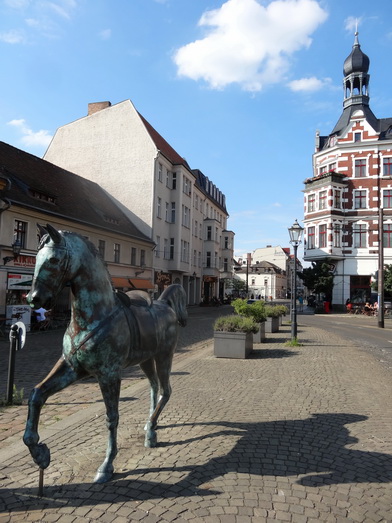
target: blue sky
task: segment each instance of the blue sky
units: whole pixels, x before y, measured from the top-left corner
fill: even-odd
[[[226,196],[230,229],[235,232],[235,253],[239,255],[267,245],[289,246],[288,228],[297,217],[300,222],[303,216],[303,180],[312,175],[315,130],[328,135],[341,114],[343,101],[342,74],[343,62],[351,51],[357,22],[361,47],[370,59],[370,106],[377,117],[392,117],[391,67],[392,45],[392,3],[385,0],[208,0],[0,0],[0,140],[41,157],[57,128],[86,115],[88,103],[107,100],[114,104],[130,98],[138,110],[193,168],[198,168],[215,183]]]

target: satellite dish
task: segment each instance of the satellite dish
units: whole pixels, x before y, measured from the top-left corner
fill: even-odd
[[[18,328],[17,332],[18,332],[19,341],[18,345],[18,349],[22,349],[24,347],[26,338],[26,328],[25,324],[21,321],[19,321],[12,325],[16,325]],[[12,328],[10,331],[9,338],[11,342],[12,339]]]

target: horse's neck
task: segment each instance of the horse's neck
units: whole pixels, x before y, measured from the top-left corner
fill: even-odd
[[[76,322],[90,325],[101,321],[111,314],[116,305],[115,296],[107,274],[98,270],[95,273],[93,268],[90,268],[87,274],[82,270],[74,279],[71,283],[71,288],[73,297],[72,301],[71,310],[72,319]]]

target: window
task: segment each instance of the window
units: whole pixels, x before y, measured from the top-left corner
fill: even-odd
[[[194,236],[197,237],[198,231],[198,222],[196,219],[194,222]]]
[[[157,197],[157,217],[160,218],[161,218],[162,206],[162,201],[160,197]]]
[[[182,240],[181,241],[181,261],[184,262],[188,262],[189,260],[189,242]]]
[[[182,225],[189,228],[190,226],[190,210],[187,206],[183,205],[182,208]]]
[[[340,209],[341,207],[341,190],[337,189],[335,189],[334,192],[334,208],[336,209]]]
[[[160,245],[161,241],[160,236],[156,236],[156,242],[155,253],[155,257],[158,258],[160,257]]]
[[[176,188],[177,175],[176,172],[173,172],[172,175],[172,189],[175,190]]]
[[[207,226],[207,233],[206,240],[212,240],[212,228],[211,226]]]
[[[357,209],[362,209],[366,208],[366,190],[355,190],[354,193],[354,208]]]
[[[327,225],[325,224],[319,226],[319,248],[326,248],[327,246]]]
[[[353,247],[358,248],[362,248],[366,247],[366,225],[362,224],[355,224],[353,227]]]
[[[21,248],[26,248],[27,230],[27,222],[22,221],[18,220],[15,220],[14,234],[13,241],[13,242],[18,241],[19,241]]]
[[[141,267],[145,266],[145,250],[143,249],[141,249],[140,254],[140,265]]]
[[[158,181],[162,182],[163,171],[163,167],[161,163],[159,163],[158,168]]]
[[[175,223],[176,208],[176,204],[175,202],[171,202],[171,215],[170,219],[171,223]]]
[[[308,228],[307,239],[307,249],[314,249],[315,247],[315,226],[314,228],[313,226]]]
[[[104,261],[105,257],[105,241],[103,240],[99,240],[98,245],[98,251],[100,256]]]
[[[333,247],[336,248],[340,248],[341,246],[341,229],[339,224],[337,224],[334,226],[333,239]]]
[[[384,156],[383,161],[383,175],[386,176],[392,176],[392,159],[391,157],[385,158]]]
[[[230,237],[226,236],[224,238],[224,249],[229,249],[229,238]]]
[[[336,162],[334,162],[330,164],[328,170],[331,171],[335,172],[336,170],[336,166],[337,166]]]
[[[228,258],[224,258],[223,267],[223,271],[225,272],[229,272],[229,269]]]
[[[392,190],[384,190],[383,193],[383,207],[386,208],[392,208]]]
[[[354,142],[360,142],[361,140],[361,133],[359,132],[355,132],[354,135]]]
[[[191,183],[189,179],[185,176],[183,176],[183,192],[188,195],[192,194],[191,193]]]
[[[133,247],[131,249],[131,265],[136,265],[136,249],[137,248]]]
[[[169,203],[167,202],[165,202],[165,221],[168,222],[169,220]]]
[[[197,251],[195,250],[193,250],[193,263],[192,261],[193,266],[196,266],[197,262]]]
[[[116,243],[114,243],[114,263],[120,263],[120,244]]]
[[[357,178],[366,176],[366,159],[356,159],[355,162],[355,177]]]
[[[174,242],[174,238],[170,238],[170,248],[169,259],[173,260],[174,258],[174,247],[175,243]]]
[[[327,192],[325,189],[324,191],[320,191],[319,196],[319,210],[322,210],[327,208]]]
[[[383,244],[384,248],[392,248],[392,225],[390,224],[384,224],[383,237]]]
[[[194,201],[194,205],[197,210],[199,207],[199,199],[198,195],[195,194]]]
[[[313,193],[308,195],[308,212],[312,212],[315,211],[315,194]]]
[[[164,240],[164,246],[163,255],[164,259],[169,259],[169,249],[168,240],[166,237]]]
[[[207,268],[211,267],[211,253],[209,250],[206,254],[206,266]]]

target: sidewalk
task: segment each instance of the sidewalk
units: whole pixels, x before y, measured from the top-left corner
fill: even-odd
[[[104,455],[107,437],[103,404],[95,383],[75,385],[51,398],[43,412],[52,422],[41,424],[40,437],[51,449],[52,461],[45,473],[44,497],[37,498],[38,471],[21,439],[23,430],[2,440],[0,454],[0,522],[134,522],[237,522],[286,521],[311,523],[351,521],[362,522],[392,522],[392,376],[370,356],[332,334],[306,324],[307,315],[298,319],[299,337],[304,346],[290,348],[283,344],[290,336],[290,324],[284,323],[279,332],[268,336],[268,343],[256,345],[252,357],[246,360],[214,359],[212,339],[196,343],[175,357],[172,381],[173,395],[161,417],[158,435],[159,446],[153,449],[143,448],[143,428],[148,412],[148,389],[146,381],[135,375],[126,379],[122,391],[119,433],[119,452],[115,462],[116,472],[112,482],[102,485],[90,483]],[[50,414],[57,411],[58,421]],[[85,399],[85,386],[90,395]]]

